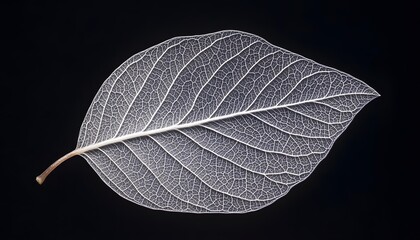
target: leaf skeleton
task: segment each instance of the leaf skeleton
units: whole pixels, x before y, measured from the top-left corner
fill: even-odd
[[[259,210],[287,194],[291,188],[308,177],[320,162],[326,157],[334,142],[348,126],[358,112],[369,102],[379,96],[376,91],[360,80],[350,75],[273,45],[260,37],[246,32],[228,30],[203,35],[176,37],[149,48],[132,56],[118,67],[105,81],[94,98],[81,126],[76,149],[59,159],[36,178],[39,184],[61,163],[76,155],[82,156],[105,183],[120,196],[139,205],[152,209],[170,211],[200,213],[242,213]]]

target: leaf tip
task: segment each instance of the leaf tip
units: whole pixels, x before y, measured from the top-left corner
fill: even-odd
[[[366,87],[368,87],[364,92],[364,93],[372,96],[373,98],[371,99],[374,99],[382,96],[376,91],[376,90],[369,86]]]
[[[376,98],[381,96],[376,90],[372,89],[373,90],[373,94],[375,97]]]

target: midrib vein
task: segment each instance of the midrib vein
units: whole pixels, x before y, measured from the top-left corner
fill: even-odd
[[[222,120],[253,113],[266,111],[298,105],[312,102],[316,102],[322,100],[329,99],[342,96],[359,95],[374,95],[369,93],[347,93],[345,94],[340,94],[328,97],[324,97],[310,100],[304,101],[288,104],[272,106],[270,107],[252,110],[239,112],[222,116],[215,117],[207,119],[189,123],[177,125],[174,125],[167,127],[140,132],[133,133],[118,137],[109,139],[104,141],[89,145],[81,148],[75,149],[72,153],[75,155],[79,155],[86,152],[108,145],[139,137],[148,136],[165,132],[203,125],[204,124],[216,121]]]

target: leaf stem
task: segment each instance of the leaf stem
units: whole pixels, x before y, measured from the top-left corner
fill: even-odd
[[[74,156],[79,155],[80,153],[79,149],[77,149],[65,155],[56,161],[47,168],[43,173],[36,177],[36,181],[41,185],[52,171],[62,163],[67,160]]]

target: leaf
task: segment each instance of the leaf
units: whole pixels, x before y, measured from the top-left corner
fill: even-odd
[[[334,142],[350,123],[358,111],[379,94],[363,82],[347,74],[323,65],[273,45],[258,36],[238,31],[223,31],[204,35],[173,38],[132,56],[112,73],[99,90],[90,107],[82,124],[76,150],[61,158],[36,179],[40,183],[60,163],[75,155],[81,155],[108,186],[125,199],[149,208],[170,211],[204,213],[210,212],[229,213],[239,213],[257,210],[270,204],[286,194],[293,186],[307,178],[328,152]]]

